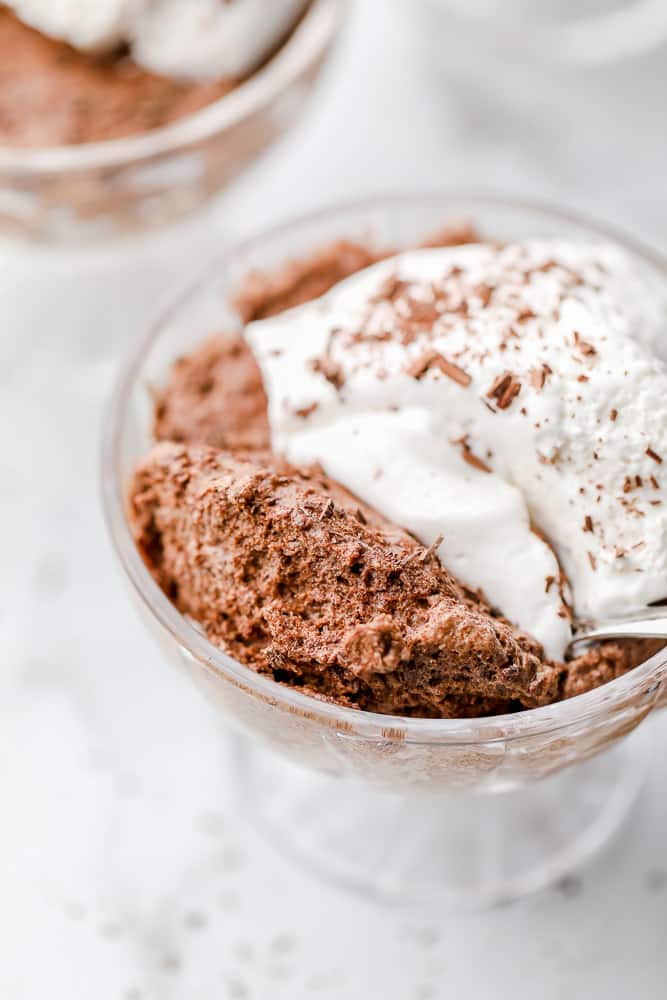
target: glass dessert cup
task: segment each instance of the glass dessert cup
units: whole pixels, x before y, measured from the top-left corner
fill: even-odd
[[[266,64],[218,101],[169,125],[134,136],[109,141],[57,147],[28,149],[0,146],[0,233],[41,241],[74,242],[111,237],[162,224],[185,215],[215,196],[295,121],[335,39],[344,12],[345,0],[312,0],[305,14],[284,44]]]
[[[658,704],[667,685],[667,653],[657,655],[616,681],[565,702],[516,714],[479,719],[439,720],[378,715],[323,702],[254,672],[211,645],[199,629],[179,613],[154,582],[134,544],[126,513],[125,490],[134,463],[150,448],[151,404],[148,386],[164,382],[171,363],[216,330],[239,328],[231,301],[241,279],[252,269],[271,267],[342,237],[398,247],[415,244],[447,222],[471,220],[483,236],[499,240],[543,237],[620,242],[651,284],[667,285],[666,262],[626,238],[563,212],[489,197],[428,195],[379,199],[328,210],[274,230],[226,251],[197,286],[189,290],[158,319],[124,367],[108,413],[103,446],[103,491],[108,527],[126,576],[143,615],[171,659],[185,669],[240,734],[231,740],[238,807],[280,848],[329,878],[379,897],[464,908],[497,904],[535,890],[572,871],[605,843],[631,809],[645,773],[650,726],[633,732]]]

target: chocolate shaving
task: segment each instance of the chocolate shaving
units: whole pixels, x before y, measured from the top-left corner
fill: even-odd
[[[473,292],[480,298],[483,308],[486,308],[490,302],[493,294],[494,288],[487,284],[481,283],[473,288]]]
[[[407,367],[406,374],[418,380],[422,378],[428,371],[435,360],[436,353],[431,351],[423,354],[418,357]]]
[[[494,398],[499,409],[503,410],[510,406],[515,397],[520,393],[521,387],[521,383],[512,372],[506,372],[498,376],[487,393],[487,398]]]
[[[593,533],[593,521],[590,515],[586,515],[584,520],[584,524],[583,531]]]
[[[444,536],[440,533],[427,549],[425,553],[422,554],[421,561],[425,561],[435,554],[444,540]]]
[[[539,390],[543,388],[547,378],[552,372],[551,368],[548,364],[544,363],[538,368],[531,368],[529,374],[531,383],[534,388]]]
[[[341,366],[331,358],[325,355],[321,357],[313,359],[310,363],[311,370],[323,376],[336,390],[340,390],[344,384],[344,378]]]
[[[575,344],[582,355],[587,356],[592,356],[597,354],[596,348],[588,342],[583,340],[578,332],[574,331],[573,335]]]
[[[325,520],[331,518],[335,510],[335,505],[333,499],[329,499],[326,505],[322,511],[320,517],[321,520]]]
[[[493,470],[483,460],[473,453],[465,442],[462,445],[462,456],[465,462],[471,466],[483,472],[489,473]]]
[[[409,296],[405,301],[408,312],[405,319],[412,325],[431,327],[440,317],[440,313],[434,302],[428,302],[418,299]]]
[[[460,438],[451,440],[451,444],[457,446],[461,446],[461,456],[466,463],[479,470],[490,474],[493,470],[488,466],[486,462],[474,453],[469,446],[469,437],[467,434]],[[492,453],[487,451],[487,455],[490,457]]]
[[[562,603],[562,607],[558,612],[558,616],[562,618],[567,618],[571,623],[574,619],[574,610],[567,598],[566,593],[571,589],[569,580],[566,574],[560,565],[558,557],[549,540],[543,532],[531,521],[531,529],[532,533],[547,545],[551,550],[559,566],[559,574],[557,578],[550,576],[546,577],[546,583],[545,592],[548,593],[554,582],[557,582],[559,595]]]
[[[309,405],[299,408],[294,411],[296,416],[300,418],[304,419],[311,415],[312,413],[316,411],[319,405],[317,400]]]
[[[370,301],[374,303],[380,303],[384,301],[394,301],[402,295],[406,293],[410,286],[409,283],[401,279],[395,274],[391,274],[384,280],[375,296]]]
[[[401,560],[401,568],[405,568],[413,563],[425,563],[436,554],[444,539],[443,535],[439,534],[431,545],[426,549],[419,549],[407,556]]]
[[[653,450],[650,446],[646,448],[645,454],[657,463],[662,464],[663,459],[658,453]]]
[[[574,608],[566,599],[564,595],[565,587],[569,585],[569,581],[563,572],[561,571],[559,582],[559,594],[561,598],[562,605],[558,612],[558,617],[565,619],[571,623],[574,621]]]
[[[593,553],[588,550],[587,554],[592,570],[596,572],[597,564],[596,559]]]
[[[471,383],[471,375],[436,351],[428,351],[415,360],[406,370],[407,374],[419,381],[430,369],[434,367],[441,371],[444,375],[465,388]]]
[[[624,481],[623,490],[624,493],[628,493],[634,489],[640,489],[643,485],[642,476],[636,475],[634,476],[626,476]]]
[[[614,408],[614,409],[611,410],[610,414],[610,418],[612,422],[616,421],[618,414],[618,410]]]

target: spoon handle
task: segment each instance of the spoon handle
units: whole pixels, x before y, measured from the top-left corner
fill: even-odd
[[[576,627],[575,634],[570,645],[572,647],[581,643],[626,638],[663,638],[667,641],[667,614],[663,611],[658,615],[649,618],[645,614],[622,620],[617,619],[593,624],[583,623]]]

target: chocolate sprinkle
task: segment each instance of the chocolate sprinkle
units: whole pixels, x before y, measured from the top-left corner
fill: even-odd
[[[587,356],[592,356],[597,354],[596,348],[588,342],[581,339],[580,334],[576,331],[573,332],[575,344],[582,355]]]
[[[512,372],[505,372],[496,379],[487,393],[487,398],[491,398],[495,399],[498,408],[502,410],[508,408],[516,396],[520,393],[521,387],[521,383]]]
[[[536,389],[541,389],[545,384],[547,378],[552,372],[551,368],[548,364],[544,363],[538,368],[530,369],[529,375],[532,386]]]
[[[465,462],[471,466],[483,472],[489,473],[493,470],[480,458],[472,452],[466,442],[462,442],[462,456]]]
[[[342,369],[340,365],[328,356],[313,359],[310,363],[311,370],[321,375],[339,391],[344,385],[344,378]]]
[[[492,297],[494,288],[486,284],[479,284],[472,290],[480,299],[484,308],[488,306]]]
[[[471,383],[471,377],[467,372],[436,351],[428,351],[415,360],[406,370],[408,375],[418,380],[422,378],[431,368],[437,368],[446,376],[465,388]]]
[[[305,419],[309,416],[316,411],[319,405],[317,401],[316,401],[308,405],[295,410],[295,415],[300,418]]]

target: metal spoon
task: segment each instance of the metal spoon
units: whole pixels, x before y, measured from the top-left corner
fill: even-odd
[[[568,645],[566,652],[567,657],[575,655],[577,647],[607,640],[624,639],[632,638],[637,639],[654,638],[667,640],[667,610],[661,608],[652,616],[644,612],[621,619],[615,619],[602,622],[581,621],[575,624],[574,636]]]

